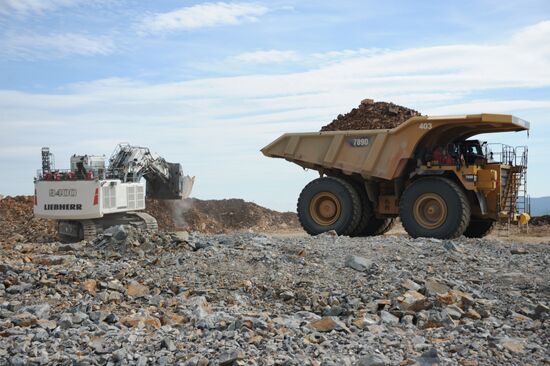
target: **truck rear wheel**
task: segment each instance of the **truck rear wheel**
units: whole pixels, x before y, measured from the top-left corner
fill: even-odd
[[[420,178],[408,186],[401,198],[400,207],[400,216],[404,228],[413,238],[420,237],[431,237],[443,239],[456,238],[463,234],[470,221],[470,204],[462,188],[451,180],[439,177]]]
[[[487,235],[491,232],[497,222],[493,220],[474,220],[472,219],[464,232],[464,236],[471,238],[479,238],[483,237]]]
[[[323,177],[310,182],[302,191],[299,198],[297,206],[298,217],[301,224],[305,231],[311,235],[317,235],[327,231],[334,230],[339,235],[348,235],[353,232],[359,223],[361,216],[361,202],[357,191],[347,182],[341,178],[333,177]]]

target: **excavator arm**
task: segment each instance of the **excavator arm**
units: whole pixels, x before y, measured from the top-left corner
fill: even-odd
[[[119,144],[109,159],[109,166],[107,170],[107,177],[119,179],[124,182],[139,182],[143,177],[146,181],[146,187],[147,197],[159,199],[181,199],[189,197],[194,183],[194,177],[184,175],[181,164],[168,162],[157,154],[151,151],[146,147],[132,146],[128,144]]]

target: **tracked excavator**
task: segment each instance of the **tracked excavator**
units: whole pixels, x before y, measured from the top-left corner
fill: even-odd
[[[184,199],[190,195],[194,182],[194,177],[184,175],[180,164],[167,162],[164,158],[144,147],[134,146],[125,143],[117,145],[106,166],[105,156],[89,155],[73,155],[70,159],[70,170],[55,169],[54,156],[47,147],[42,148],[42,167],[35,178],[34,217],[57,220],[60,239],[67,241],[91,240],[108,227],[116,225],[131,225],[155,231],[158,227],[156,219],[145,212],[145,198],[162,199]]]

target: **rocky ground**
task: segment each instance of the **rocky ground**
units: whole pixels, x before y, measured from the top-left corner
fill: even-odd
[[[497,239],[461,239],[446,241],[430,239],[411,239],[402,234],[367,238],[338,237],[326,234],[311,238],[302,234],[273,236],[249,232],[225,235],[188,234],[184,232],[155,234],[117,227],[92,241],[73,244],[49,243],[23,243],[26,239],[18,233],[3,241],[0,256],[0,364],[25,365],[29,364],[242,365],[530,365],[549,364],[550,242],[545,239],[533,244]]]
[[[300,225],[296,214],[291,212],[278,212],[241,199],[203,200],[191,198],[183,200],[160,200],[146,199],[146,211],[157,219],[159,228],[166,231],[182,230],[197,231],[216,234],[249,229],[265,232],[293,231],[299,229]],[[9,197],[0,197],[0,240],[9,238],[16,234],[20,235],[28,242],[51,242],[57,239],[56,221],[35,218],[33,214],[34,196],[21,196]]]

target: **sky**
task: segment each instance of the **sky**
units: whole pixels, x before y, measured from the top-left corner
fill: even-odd
[[[357,106],[363,98],[394,102],[430,115],[477,113],[511,113],[531,122],[531,134],[516,133],[482,136],[494,142],[529,146],[528,190],[533,197],[550,195],[550,7],[549,0],[411,1],[227,1],[223,2],[108,0],[0,0],[0,193],[5,195],[32,194],[34,176],[40,167],[40,147],[49,146],[56,158],[57,168],[68,168],[71,154],[110,155],[117,143],[124,142],[148,147],[170,161],[182,163],[185,173],[196,176],[193,196],[202,199],[242,198],[276,210],[294,210],[300,190],[319,174],[282,160],[266,158],[258,151],[284,132],[316,131],[337,116]]]

